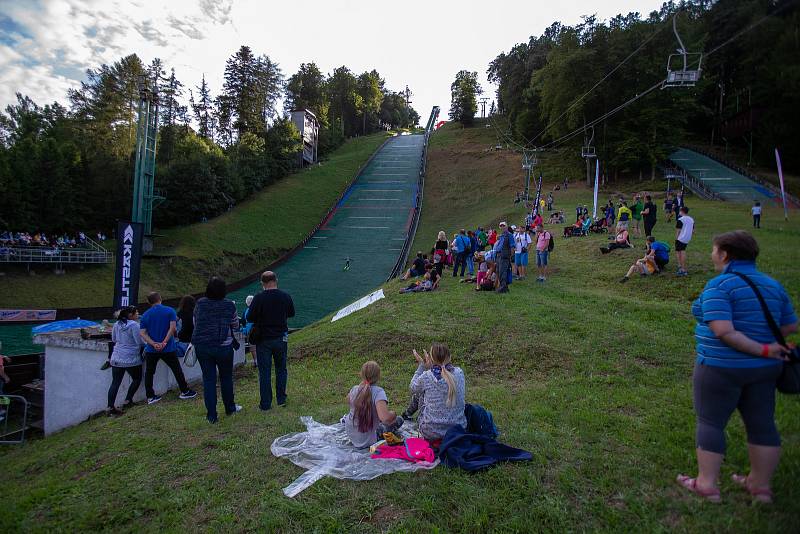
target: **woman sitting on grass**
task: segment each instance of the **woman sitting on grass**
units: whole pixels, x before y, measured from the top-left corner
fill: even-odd
[[[437,271],[435,269],[431,269],[424,273],[423,281],[417,281],[404,288],[400,289],[398,293],[408,293],[432,291],[438,287],[438,283],[440,278]]]
[[[354,447],[361,449],[371,446],[379,440],[379,436],[385,432],[392,432],[400,428],[403,423],[402,417],[396,416],[395,412],[388,410],[388,400],[384,389],[376,385],[380,378],[380,366],[374,361],[367,361],[362,366],[360,375],[363,381],[351,389],[347,397],[350,408],[349,413],[341,420]]]
[[[404,413],[413,414],[416,410],[416,402],[420,402],[418,424],[420,433],[426,440],[433,441],[442,439],[450,427],[460,425],[465,429],[467,424],[464,413],[465,403],[465,376],[461,369],[452,365],[450,352],[446,344],[433,342],[430,353],[424,350],[422,357],[414,349],[413,354],[418,363],[418,367],[411,381],[412,404]]]
[[[632,242],[630,242],[628,230],[624,229],[614,237],[614,242],[605,247],[600,247],[600,249],[603,254],[607,254],[613,250],[620,248],[633,248]]]
[[[579,215],[576,221],[573,225],[564,227],[563,237],[570,237],[579,234],[582,228],[584,223],[584,219],[583,215]]]

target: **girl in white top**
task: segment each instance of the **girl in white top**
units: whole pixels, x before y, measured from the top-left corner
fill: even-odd
[[[380,366],[374,361],[369,361],[362,365],[361,374],[362,382],[351,389],[347,397],[350,408],[349,412],[342,420],[349,438],[355,448],[366,448],[377,442],[379,433],[391,432],[403,425],[403,419],[388,409],[388,399],[383,388],[376,385],[380,378]]]

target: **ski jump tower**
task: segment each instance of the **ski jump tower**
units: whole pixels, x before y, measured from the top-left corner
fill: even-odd
[[[143,223],[146,238],[144,246],[145,251],[152,250],[152,218],[154,207],[163,201],[164,197],[158,194],[154,188],[156,147],[158,128],[158,98],[157,91],[151,87],[146,76],[139,76],[139,100],[137,134],[134,176],[133,199],[131,217],[133,222]]]

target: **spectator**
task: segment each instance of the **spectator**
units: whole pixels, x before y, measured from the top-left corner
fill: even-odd
[[[753,219],[753,228],[760,228],[760,222],[762,209],[761,206],[761,202],[755,201],[753,207],[752,205],[751,211]]]
[[[456,235],[454,239],[453,246],[455,253],[455,259],[452,276],[454,277],[458,276],[457,272],[460,265],[461,268],[461,272],[460,276],[463,278],[470,249],[470,241],[466,234],[465,230],[461,229],[459,234]]]
[[[548,212],[552,212],[553,208],[554,199],[552,193],[553,192],[549,192],[547,198],[547,208]]]
[[[141,317],[141,335],[146,344],[145,349],[145,360],[146,364],[145,377],[145,387],[149,405],[159,402],[163,396],[156,394],[153,388],[153,381],[158,362],[162,360],[171,370],[181,391],[179,398],[184,399],[192,399],[198,394],[188,387],[176,351],[176,344],[174,336],[176,331],[177,315],[173,309],[163,305],[161,297],[157,292],[152,292],[146,297],[150,307]]]
[[[642,212],[644,208],[644,205],[639,194],[634,194],[634,202],[631,208],[631,212],[632,222],[634,232],[637,237],[641,235],[640,225],[642,218]]]
[[[685,206],[684,201],[684,194],[681,189],[673,199],[673,210],[676,220],[680,215],[680,209]]]
[[[532,240],[529,234],[523,228],[519,228],[512,225],[514,243],[515,248],[514,263],[514,270],[518,280],[524,279],[526,275],[526,269],[528,262],[528,253]]]
[[[476,235],[479,245],[479,250],[484,251],[488,243],[488,236],[482,227],[478,227]]]
[[[669,261],[668,252],[668,247],[663,243],[655,241],[654,237],[650,236],[647,239],[647,250],[645,256],[635,262],[629,269],[626,275],[620,281],[621,284],[627,282],[632,275],[637,272],[642,276],[646,276],[659,273]]]
[[[350,412],[341,419],[347,434],[354,447],[360,449],[367,448],[376,442],[384,432],[394,432],[403,425],[403,419],[388,409],[388,399],[383,388],[376,385],[380,378],[380,367],[375,361],[367,361],[362,366],[360,375],[362,380],[360,384],[352,387],[347,396]]]
[[[477,252],[479,248],[479,244],[476,237],[474,233],[471,230],[467,232],[467,236],[469,240],[470,245],[466,257],[467,269],[470,277],[474,276],[475,271],[474,268],[474,260],[473,255]]]
[[[627,203],[623,201],[619,206],[618,215],[618,220],[616,228],[617,233],[628,230],[629,224],[632,217],[632,211],[628,208]]]
[[[536,251],[538,275],[537,280],[539,282],[543,282],[547,279],[548,272],[549,250],[550,242],[552,239],[552,234],[546,232],[540,223],[536,228]]]
[[[440,231],[438,234],[437,239],[431,253],[433,258],[434,267],[437,271],[438,275],[441,276],[446,258],[447,251],[449,247],[446,239],[446,235],[444,231]]]
[[[250,350],[253,360],[253,366],[257,368],[257,349],[255,343],[250,340],[250,332],[252,329],[253,324],[249,316],[252,303],[254,296],[249,294],[245,299],[245,303],[246,307],[242,316],[242,332],[245,338],[250,343]]]
[[[196,303],[194,297],[190,295],[185,295],[180,301],[176,313],[177,319],[177,338],[179,342],[187,344],[191,342],[194,326],[194,310]]]
[[[426,273],[425,265],[425,261],[422,252],[418,251],[417,255],[412,264],[412,267],[403,275],[403,280],[407,280],[412,277],[417,277],[422,276]]]
[[[652,236],[652,232],[657,220],[657,207],[652,201],[651,195],[645,195],[645,203],[641,212],[644,220],[644,227],[646,237]]]
[[[287,364],[288,342],[288,318],[295,317],[295,310],[292,298],[289,294],[278,289],[278,279],[273,271],[265,271],[261,276],[263,290],[255,296],[250,307],[249,319],[253,322],[251,337],[256,342],[258,358],[260,397],[260,409],[264,411],[271,409],[273,396],[271,382],[271,374],[273,359],[275,366],[275,397],[279,406],[285,407],[287,403],[286,389],[288,377]]]
[[[115,403],[120,386],[126,373],[130,376],[131,380],[123,405],[123,409],[134,405],[134,396],[141,385],[142,377],[142,361],[141,350],[143,346],[143,342],[138,322],[139,316],[137,309],[132,305],[119,311],[118,319],[112,330],[112,341],[114,345],[110,360],[112,375],[112,381],[108,391],[107,415],[116,416],[122,415],[122,411],[116,408]]]
[[[419,431],[424,438],[432,441],[443,438],[449,428],[456,425],[466,428],[466,419],[464,415],[465,401],[465,376],[461,369],[452,365],[450,352],[446,344],[440,343],[433,343],[430,353],[423,351],[424,356],[420,356],[415,349],[412,353],[419,365],[411,381],[410,387],[412,395],[412,401],[405,413],[412,416],[419,408],[420,414],[418,420]]]
[[[624,229],[615,236],[614,241],[605,247],[600,247],[600,249],[603,254],[607,254],[612,251],[616,249],[625,248],[633,248],[632,242],[630,242],[628,230]]]
[[[686,249],[693,235],[694,223],[694,219],[688,215],[689,208],[684,206],[680,210],[676,225],[676,238],[675,245],[676,255],[679,263],[678,276],[685,276],[689,273],[686,268]]]
[[[758,293],[762,296],[783,337],[797,331],[798,320],[787,292],[778,282],[757,270],[755,262],[759,252],[758,244],[751,234],[743,231],[734,231],[714,237],[711,258],[715,268],[721,274],[708,282],[700,296],[692,305],[692,312],[697,322],[695,329],[696,351],[693,379],[694,408],[697,416],[696,433],[697,478],[678,474],[677,481],[682,487],[709,501],[720,502],[720,492],[717,485],[721,465],[726,451],[725,428],[732,413],[738,409],[743,420],[747,436],[750,471],[747,475],[732,474],[733,481],[744,488],[755,501],[772,503],[771,479],[780,458],[780,438],[774,419],[776,381],[781,373],[788,348],[777,342],[776,336],[765,320]],[[754,285],[758,292],[752,289],[746,278]]]
[[[499,294],[508,292],[508,277],[512,255],[513,245],[513,240],[512,236],[509,232],[505,222],[500,222],[500,234],[493,248],[497,263],[497,271],[499,283],[496,290]]]
[[[496,231],[494,229],[490,229],[488,235],[487,243],[492,249],[496,243],[498,235]]]
[[[226,415],[231,415],[241,411],[242,407],[234,402],[233,367],[234,352],[240,347],[233,332],[239,328],[239,320],[234,302],[226,297],[226,283],[218,277],[212,277],[208,283],[204,297],[199,299],[194,310],[194,328],[192,340],[201,369],[203,378],[204,400],[207,420],[213,424],[218,421],[216,392],[217,386],[217,373],[219,373],[219,384]]]

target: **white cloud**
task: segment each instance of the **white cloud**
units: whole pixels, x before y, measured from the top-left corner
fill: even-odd
[[[250,45],[257,54],[268,54],[289,76],[304,62],[315,61],[325,73],[345,64],[356,73],[375,68],[386,78],[388,88],[401,91],[408,84],[414,93],[413,104],[425,121],[432,105],[441,105],[444,118],[449,105],[449,86],[458,69],[477,70],[484,89],[493,96],[484,74],[494,56],[533,35],[538,35],[556,19],[570,25],[580,22],[580,15],[596,13],[600,19],[631,11],[648,12],[659,7],[661,0],[611,0],[602,3],[586,0],[567,2],[525,2],[501,0],[488,4],[474,0],[427,1],[409,0],[401,4],[361,0],[308,0],[300,4],[291,1],[235,0],[0,0],[0,32],[4,15],[27,33],[0,34],[0,108],[13,101],[16,90],[26,93],[40,103],[66,100],[66,89],[82,81],[77,74],[135,52],[146,64],[158,56],[175,71],[187,88],[198,86],[204,73],[214,93],[222,87],[225,60],[242,44]]]

